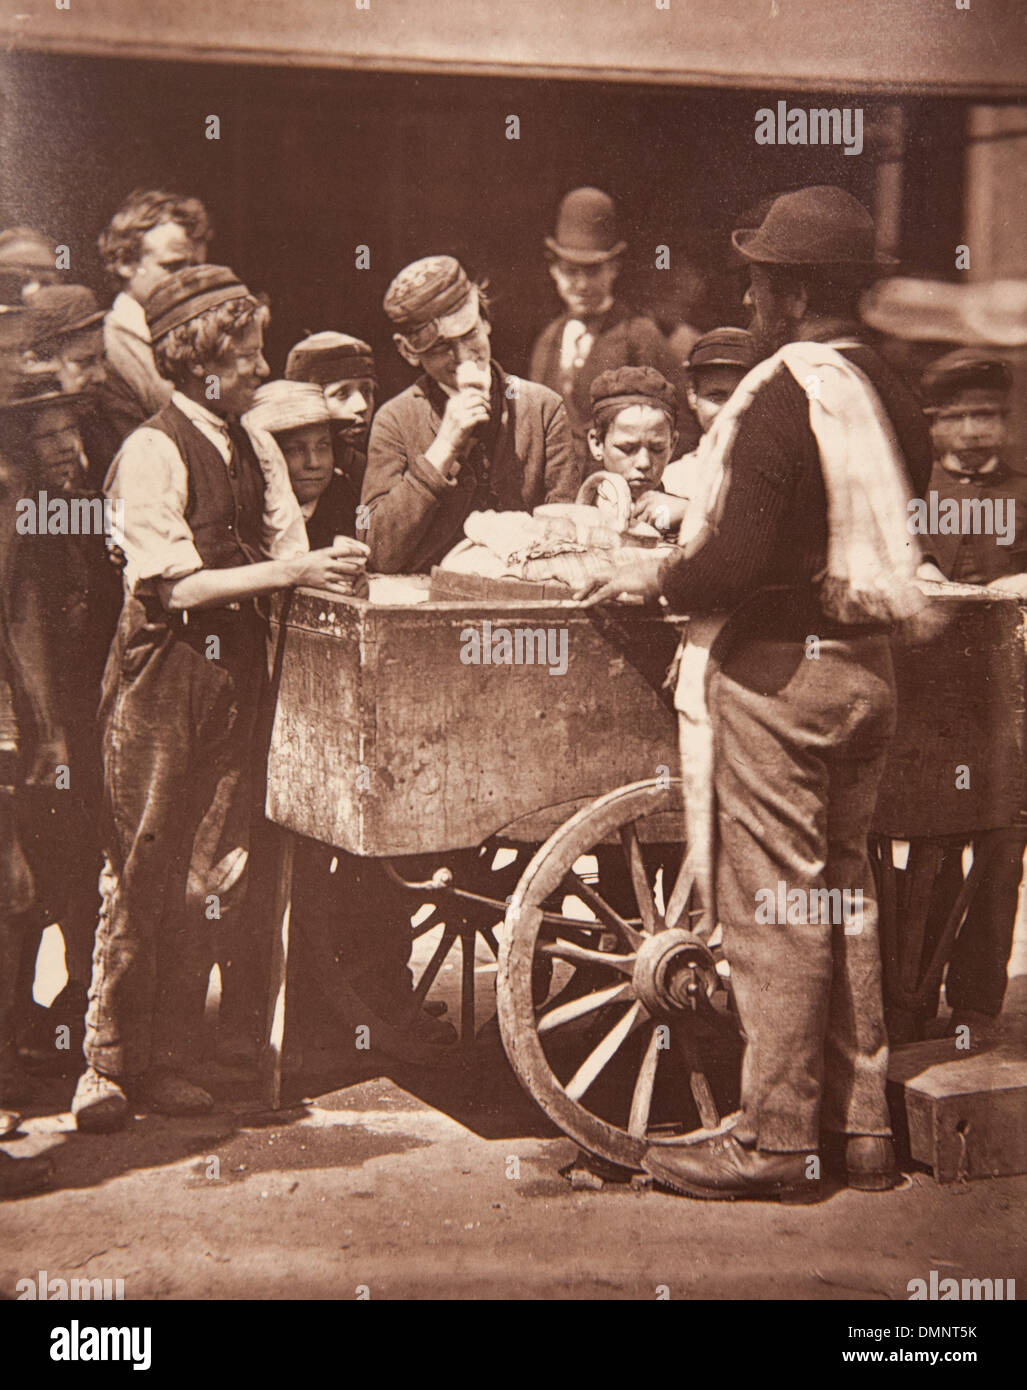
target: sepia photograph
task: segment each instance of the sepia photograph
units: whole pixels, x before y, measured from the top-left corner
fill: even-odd
[[[1011,1303],[1027,1295],[1027,178],[1027,6],[1014,0],[0,0],[0,1283],[19,1375],[74,1361],[114,1370],[187,1371],[191,1336],[213,1338],[205,1373],[286,1370],[298,1339],[324,1335],[324,1302],[699,1303],[694,1368],[769,1369],[760,1341],[794,1339],[806,1366],[992,1364],[1014,1350]],[[291,1308],[267,1353],[251,1313],[263,1301]]]

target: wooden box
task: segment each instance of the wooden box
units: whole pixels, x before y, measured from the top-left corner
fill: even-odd
[[[957,1050],[954,1037],[904,1045],[892,1051],[889,1072],[889,1088],[897,1138],[907,1138],[910,1157],[932,1168],[935,1178],[942,1183],[1027,1172],[1027,1048],[1007,1041],[964,1052]]]

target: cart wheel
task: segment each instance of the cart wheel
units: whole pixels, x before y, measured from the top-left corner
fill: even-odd
[[[645,843],[645,822],[659,813],[682,812],[681,784],[654,781],[632,784],[607,795],[572,817],[538,850],[522,876],[508,913],[499,959],[498,1014],[505,1049],[521,1084],[558,1126],[585,1149],[625,1168],[636,1168],[647,1147],[691,1132],[718,1128],[723,1112],[737,1103],[742,1042],[731,1007],[719,949],[688,929],[692,916],[687,863],[677,870],[678,854],[666,857],[675,867],[666,874]],[[635,895],[635,916],[621,916],[576,868],[578,860],[609,841],[620,842]],[[539,999],[537,961],[550,960],[554,971],[546,997]]]
[[[396,900],[396,913],[410,913],[410,963],[414,988],[401,1011],[383,1010],[373,991],[354,979],[346,967],[346,927],[343,915],[333,922],[319,916],[309,934],[307,947],[323,1000],[336,1023],[350,1037],[356,1028],[367,1027],[363,1040],[369,1056],[380,1054],[415,1065],[434,1066],[454,1059],[473,1046],[477,1038],[495,1024],[495,982],[500,930],[508,901],[530,853],[525,847],[490,841],[478,848],[442,856],[408,858],[386,866],[380,890]],[[422,1025],[425,1011],[451,1025],[454,1035],[451,1042],[426,1041]],[[553,970],[548,960],[538,962],[536,991],[544,993]],[[426,885],[415,889],[406,885],[410,878],[423,879]],[[464,890],[468,896],[454,897],[450,886]],[[430,881],[434,878],[439,893],[433,894]]]

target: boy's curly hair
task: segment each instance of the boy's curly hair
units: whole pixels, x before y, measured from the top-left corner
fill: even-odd
[[[269,305],[261,298],[248,294],[207,310],[159,338],[153,345],[154,357],[158,372],[179,387],[192,378],[192,367],[213,365],[222,360],[231,352],[234,341],[254,322],[265,328],[270,318]]]
[[[179,224],[191,241],[207,246],[213,231],[206,209],[198,199],[158,190],[136,189],[129,195],[98,239],[98,245],[105,267],[111,275],[117,276],[118,265],[134,265],[140,257],[143,236],[155,227],[170,221]]]

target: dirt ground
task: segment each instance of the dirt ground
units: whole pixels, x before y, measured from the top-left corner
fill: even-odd
[[[134,1118],[124,1132],[109,1136],[79,1135],[67,1112],[75,1075],[47,1079],[18,1136],[2,1145],[13,1156],[48,1150],[57,1168],[53,1191],[0,1205],[0,1298],[18,1297],[17,1282],[46,1270],[49,1278],[121,1279],[127,1299],[700,1299],[903,1300],[910,1280],[928,1275],[1013,1278],[1027,1291],[1027,1264],[1021,1235],[1027,1176],[939,1186],[925,1169],[911,1169],[899,1190],[877,1195],[830,1188],[816,1205],[703,1203],[609,1181],[601,1190],[575,1190],[560,1173],[577,1152],[518,1087],[495,1035],[488,1031],[466,1063],[430,1070],[321,1059],[321,1071],[287,1078],[281,1111],[264,1111],[257,1085],[221,1072],[215,1113],[199,1119]],[[1027,1035],[1027,964],[1021,930],[1003,1030],[1010,1039]]]

